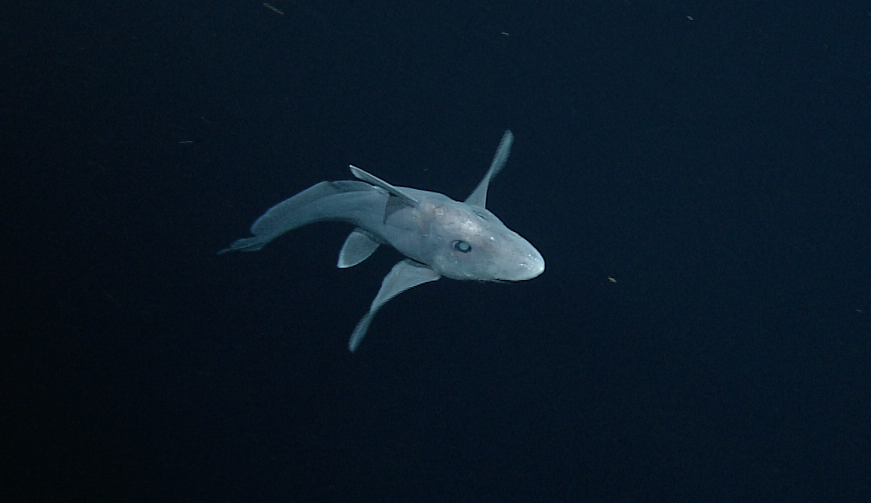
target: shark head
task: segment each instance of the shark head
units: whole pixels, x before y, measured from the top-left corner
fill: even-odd
[[[427,225],[426,233],[429,252],[425,262],[438,274],[452,279],[490,281],[519,281],[531,279],[540,275],[544,270],[544,258],[527,240],[508,228],[491,212],[484,208],[449,200],[435,203],[422,202],[419,209]]]

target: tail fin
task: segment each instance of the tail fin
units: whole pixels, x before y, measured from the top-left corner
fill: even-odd
[[[364,196],[376,189],[367,183],[354,181],[342,181],[328,182],[324,181],[317,184],[272,207],[254,222],[250,232],[255,236],[237,240],[228,247],[218,252],[219,255],[230,251],[257,251],[283,233],[308,224],[324,220],[343,220],[351,204],[337,200],[327,200],[332,196],[354,193],[359,193]]]

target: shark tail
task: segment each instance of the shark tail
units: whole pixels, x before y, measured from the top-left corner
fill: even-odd
[[[229,247],[217,252],[221,254],[231,251],[256,251],[261,249],[272,240],[284,233],[307,224],[325,220],[344,220],[353,223],[355,211],[359,211],[377,190],[365,182],[351,181],[340,181],[328,182],[324,181],[317,184],[272,207],[254,222],[251,228],[252,237],[236,240]]]

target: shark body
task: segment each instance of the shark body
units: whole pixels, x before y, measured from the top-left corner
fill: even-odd
[[[397,263],[386,276],[369,310],[358,323],[349,340],[349,351],[355,351],[365,335],[372,319],[383,304],[405,290],[444,277],[461,280],[498,281],[520,281],[534,278],[544,272],[544,258],[528,241],[504,225],[486,206],[487,191],[490,181],[504,167],[514,136],[506,130],[488,171],[477,187],[464,202],[456,201],[440,193],[394,186],[352,165],[351,172],[359,180],[321,182],[274,206],[255,221],[251,228],[252,237],[237,240],[218,254],[230,251],[257,251],[281,234],[301,226],[320,221],[343,221],[355,226],[342,247],[337,264],[339,268],[351,267],[364,261],[382,244],[391,245],[407,258]]]

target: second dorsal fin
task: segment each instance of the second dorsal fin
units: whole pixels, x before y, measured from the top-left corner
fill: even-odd
[[[350,170],[355,177],[361,180],[381,188],[385,190],[394,196],[399,198],[411,206],[416,206],[420,203],[416,198],[410,195],[399,188],[394,186],[383,180],[353,165],[350,165]]]

